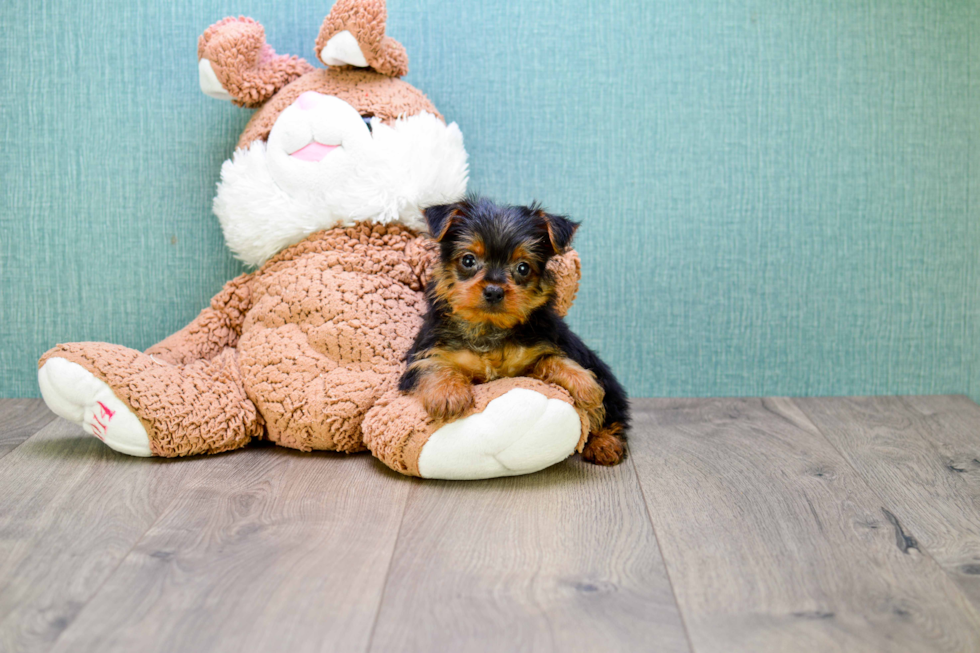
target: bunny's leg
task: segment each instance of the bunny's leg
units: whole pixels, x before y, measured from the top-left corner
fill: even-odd
[[[348,362],[342,363],[311,346],[308,334],[295,323],[275,328],[253,329],[239,343],[241,367],[248,392],[265,418],[267,437],[280,445],[305,451],[331,450],[351,453],[365,449],[360,425],[365,414],[383,392],[397,382],[397,371],[379,372],[370,365]]]
[[[81,426],[87,432],[98,437],[115,450],[129,455],[174,457],[223,451],[238,448],[262,433],[263,425],[254,405],[245,395],[235,349],[227,348],[209,360],[200,360],[184,365],[169,365],[138,351],[104,343],[74,343],[56,346],[39,360],[39,384],[46,403],[58,415]]]
[[[532,473],[556,463],[581,450],[588,432],[588,419],[584,412],[576,409],[570,396],[562,388],[529,378],[511,378],[473,386],[475,402],[472,411],[460,419],[444,424],[434,423],[417,399],[393,392],[385,396],[368,414],[363,424],[364,438],[372,453],[395,471],[408,475],[452,480],[479,479]]]

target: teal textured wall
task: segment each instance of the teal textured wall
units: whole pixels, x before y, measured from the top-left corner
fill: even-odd
[[[585,275],[571,322],[611,362],[634,395],[803,395],[961,392],[980,397],[980,2],[704,1],[390,0],[389,33],[406,45],[411,61],[410,81],[427,92],[444,114],[461,125],[472,158],[472,188],[510,202],[540,201],[585,222],[578,239]],[[187,323],[240,268],[226,252],[210,204],[221,161],[229,155],[250,112],[204,97],[197,88],[195,38],[215,19],[242,12],[261,20],[275,49],[311,58],[313,41],[331,2],[169,0],[96,2],[5,0],[0,8],[0,395],[36,396],[35,359],[56,341],[105,340],[143,349]]]

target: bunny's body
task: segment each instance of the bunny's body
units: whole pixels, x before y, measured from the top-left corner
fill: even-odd
[[[423,93],[398,78],[407,71],[407,57],[399,44],[384,34],[384,4],[379,0],[340,0],[322,25],[317,42],[317,56],[331,67],[320,70],[295,57],[277,55],[265,42],[262,27],[249,19],[225,19],[207,30],[198,43],[202,91],[257,110],[242,135],[233,158],[224,164],[214,207],[229,246],[238,257],[258,270],[231,280],[191,324],[143,353],[107,343],[71,343],[52,348],[39,362],[39,383],[48,406],[125,454],[170,457],[231,450],[260,437],[300,450],[371,451],[401,473],[442,478],[476,478],[532,472],[565,458],[584,442],[583,419],[563,389],[530,379],[509,379],[480,386],[472,412],[451,424],[434,424],[414,399],[397,395],[397,383],[425,308],[423,291],[434,256],[421,213],[426,206],[456,201],[465,194],[467,171],[462,135],[454,122],[447,125]],[[578,258],[573,251],[552,261],[559,283],[560,307],[568,309],[578,282]]]

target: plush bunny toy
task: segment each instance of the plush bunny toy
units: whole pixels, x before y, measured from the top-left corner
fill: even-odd
[[[315,52],[327,68],[316,68],[300,58],[276,54],[265,42],[263,27],[249,18],[227,18],[206,29],[198,44],[200,86],[206,94],[257,110],[244,130],[232,159],[224,162],[214,204],[228,247],[255,271],[231,280],[190,324],[143,353],[117,345],[90,342],[57,345],[39,360],[39,385],[47,406],[120,452],[136,456],[174,457],[234,450],[259,437],[299,450],[370,451],[395,471],[430,478],[468,479],[531,473],[568,457],[584,443],[587,422],[563,389],[528,378],[506,379],[477,386],[474,409],[455,422],[434,425],[415,399],[397,394],[396,386],[424,308],[423,291],[434,250],[424,233],[423,208],[461,199],[467,182],[467,157],[457,124],[447,124],[423,93],[400,79],[409,66],[404,48],[386,34],[384,0],[339,0],[321,25]],[[563,311],[569,307],[578,285],[578,256],[571,252],[553,261]]]

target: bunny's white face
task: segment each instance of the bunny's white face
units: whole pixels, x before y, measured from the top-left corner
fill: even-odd
[[[315,162],[321,162],[335,150],[340,154],[368,146],[374,127],[364,120],[350,104],[334,96],[329,96],[308,90],[280,114],[270,134],[268,141],[270,151],[279,150],[296,160]]]
[[[223,164],[214,206],[228,245],[239,259],[256,267],[283,249],[320,230],[367,221],[384,224],[397,222],[419,231],[426,228],[421,212],[427,206],[458,201],[465,194],[467,179],[467,158],[461,133],[455,122],[447,125],[428,112],[397,120],[390,126],[375,118],[366,120],[349,104],[339,98],[310,91],[302,94],[278,116],[267,141],[255,141]]]

